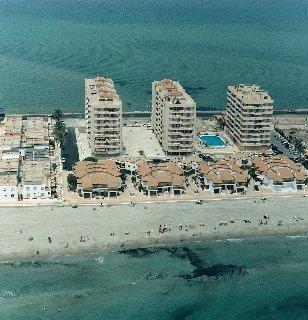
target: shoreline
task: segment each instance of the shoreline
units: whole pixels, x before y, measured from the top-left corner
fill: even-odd
[[[0,212],[2,223],[0,227],[0,261],[38,260],[47,258],[62,257],[67,255],[84,254],[89,255],[101,252],[110,252],[140,248],[147,248],[217,240],[238,239],[269,236],[308,236],[308,198],[298,197],[281,198],[272,197],[263,202],[259,198],[245,199],[220,199],[223,201],[208,201],[201,205],[195,205],[190,202],[169,202],[145,204],[128,205],[96,206],[80,206],[75,209],[67,207],[44,206],[44,212],[40,206],[31,207],[29,211],[21,207],[8,207]],[[165,224],[169,227],[170,231],[163,233],[158,233],[158,227]],[[268,224],[258,224],[265,214],[269,216]],[[276,223],[280,220],[284,222],[280,226]],[[52,243],[47,242],[50,235]],[[243,222],[247,218],[251,223]],[[178,228],[180,224],[184,225],[182,229]],[[294,217],[299,217],[297,222]],[[80,242],[81,236],[84,241]]]
[[[303,108],[289,109],[285,108],[281,109],[277,109],[276,110],[274,106],[273,115],[280,116],[290,115],[299,116],[308,115],[308,108]],[[123,118],[144,118],[142,117],[149,118],[152,112],[144,110],[135,110],[133,111],[123,111]],[[218,115],[220,115],[225,112],[225,106],[220,109],[204,110],[197,110],[195,115],[199,118],[206,117],[212,117]],[[67,113],[63,113],[63,118],[66,119],[84,119],[86,115],[82,112],[69,112]],[[19,113],[3,113],[7,116],[11,115],[30,116],[51,116],[53,113],[43,113],[37,112],[39,113],[32,112],[26,113],[23,112]]]
[[[205,243],[208,241],[228,241],[232,242],[268,238],[274,238],[278,237],[285,238],[308,238],[308,229],[302,232],[297,232],[293,233],[284,229],[274,231],[269,229],[269,233],[260,232],[254,233],[241,233],[213,235],[197,235],[194,237],[183,237],[179,239],[173,238],[166,238],[160,243],[155,243],[154,240],[146,242],[131,242],[129,246],[121,247],[120,243],[116,243],[111,246],[98,248],[97,246],[90,246],[86,248],[75,248],[71,251],[64,251],[64,249],[52,252],[50,254],[36,255],[31,255],[25,254],[15,255],[12,259],[12,255],[8,255],[9,260],[5,260],[5,256],[1,256],[0,260],[0,264],[7,264],[28,261],[33,262],[48,259],[62,259],[66,257],[82,256],[89,257],[101,254],[116,253],[120,254],[125,251],[143,249],[153,249],[151,250],[172,246],[180,246],[191,245],[201,243]]]

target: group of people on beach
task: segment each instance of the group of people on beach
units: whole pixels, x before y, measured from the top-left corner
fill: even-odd
[[[159,233],[164,233],[170,231],[172,230],[166,226],[168,225],[159,225]]]

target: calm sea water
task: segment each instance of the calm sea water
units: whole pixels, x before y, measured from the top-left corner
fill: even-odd
[[[308,0],[175,0],[171,1],[163,0],[148,1],[138,0],[0,0],[0,108],[8,112],[45,112],[61,106],[66,112],[83,111],[84,99],[84,78],[99,75],[106,75],[113,78],[124,103],[125,110],[145,110],[149,103],[152,80],[170,77],[180,81],[195,99],[199,109],[222,108],[226,105],[226,85],[241,83],[259,83],[270,92],[278,107],[308,107],[308,35]]]
[[[200,319],[255,320],[301,320],[308,319],[308,238],[269,237],[230,241],[210,241],[203,243],[161,248],[130,250],[120,253],[108,253],[43,260],[0,264],[0,311],[1,319],[13,320],[60,319],[100,320],[107,319],[195,320]]]

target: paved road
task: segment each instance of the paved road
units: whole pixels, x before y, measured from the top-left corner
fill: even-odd
[[[270,140],[270,143],[278,148],[279,151],[284,155],[291,159],[297,159],[301,156],[299,154],[289,142],[287,147],[287,145],[283,145],[286,140],[281,141],[280,139],[279,141],[279,137],[282,137],[276,132],[272,132]]]
[[[66,128],[68,132],[66,136],[66,140],[63,146],[64,150],[62,148],[62,158],[65,158],[65,163],[63,163],[63,169],[66,170],[72,170],[73,165],[79,160],[79,157],[77,145],[75,133],[75,129],[71,127]]]

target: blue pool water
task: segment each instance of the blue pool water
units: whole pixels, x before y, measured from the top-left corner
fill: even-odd
[[[198,137],[202,142],[208,146],[213,147],[223,147],[226,145],[220,136],[212,135],[202,135]]]

